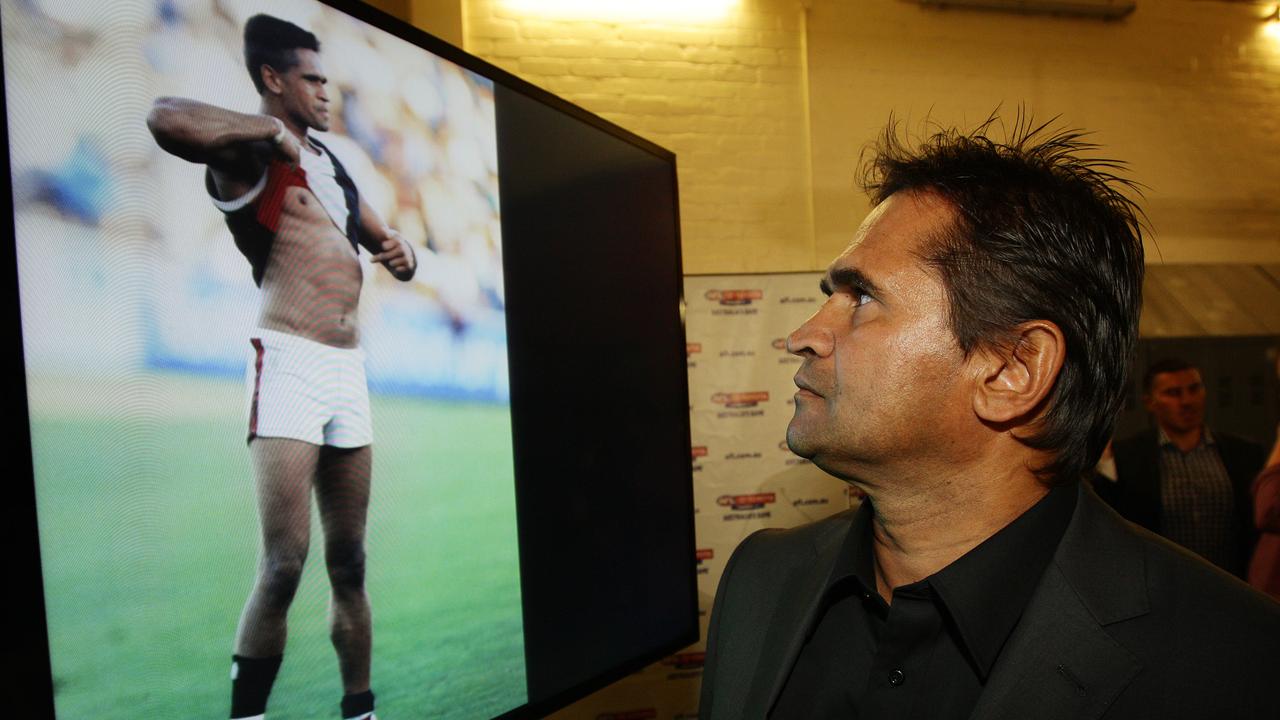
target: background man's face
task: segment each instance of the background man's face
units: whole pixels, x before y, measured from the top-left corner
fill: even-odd
[[[928,193],[898,193],[883,202],[864,222],[853,245],[832,263],[823,284],[830,296],[819,310],[788,337],[788,350],[805,360],[796,374],[795,412],[786,434],[791,449],[831,473],[846,477],[888,462],[910,462],[930,453],[957,452],[954,431],[973,419],[971,403],[959,389],[964,358],[948,323],[948,301],[943,284],[919,256],[925,238],[952,221],[952,209]]]
[[[281,99],[286,111],[294,122],[305,127],[325,132],[330,128],[329,100],[326,89],[327,79],[318,53],[308,49],[297,49],[295,52],[296,64],[286,72],[278,73],[284,88]]]
[[[1203,424],[1205,401],[1205,390],[1199,371],[1195,369],[1188,369],[1178,371],[1158,374],[1153,377],[1150,392],[1144,399],[1148,410],[1152,413],[1160,427],[1171,433],[1185,433],[1197,429]]]

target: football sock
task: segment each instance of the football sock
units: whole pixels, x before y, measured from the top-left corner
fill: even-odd
[[[264,713],[269,695],[282,661],[283,655],[264,658],[252,658],[233,655],[232,672],[232,700],[230,718],[235,719],[261,719]]]
[[[363,692],[345,695],[341,702],[341,713],[344,720],[362,720],[371,719],[374,708],[374,695],[370,689]]]

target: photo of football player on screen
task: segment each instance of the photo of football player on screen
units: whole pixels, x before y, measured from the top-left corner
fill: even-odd
[[[506,347],[493,85],[481,77],[320,2],[4,0],[2,7],[15,223],[34,467],[55,703],[59,717],[227,717],[228,661],[232,718],[370,718],[387,717],[489,717],[526,702]]]

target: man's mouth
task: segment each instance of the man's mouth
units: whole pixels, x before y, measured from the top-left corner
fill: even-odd
[[[809,383],[806,379],[801,377],[798,375],[794,378],[794,382],[798,389],[797,395],[802,396],[808,396],[821,397],[821,394],[816,391]]]

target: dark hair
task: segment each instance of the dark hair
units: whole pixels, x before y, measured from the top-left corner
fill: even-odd
[[[1066,359],[1033,432],[1019,440],[1030,447],[1051,452],[1052,460],[1034,471],[1045,482],[1069,483],[1083,476],[1096,462],[1113,431],[1116,416],[1123,399],[1137,335],[1144,267],[1140,208],[1120,190],[1139,191],[1135,183],[1112,174],[1125,168],[1122,162],[1079,157],[1098,148],[1078,130],[1051,130],[1020,112],[1003,143],[987,137],[998,118],[994,115],[970,133],[940,128],[911,149],[892,118],[864,166],[863,185],[876,205],[898,191],[927,191],[947,201],[955,212],[955,223],[927,242],[921,258],[939,274],[949,300],[950,325],[965,355],[978,349],[1013,345],[1015,327],[1038,318],[1056,323],[1066,339]]]
[[[1153,362],[1145,369],[1142,387],[1144,394],[1149,393],[1153,384],[1156,375],[1190,370],[1198,370],[1198,367],[1182,358],[1174,357],[1166,357]]]
[[[258,93],[262,94],[265,88],[261,75],[261,65],[268,65],[279,72],[286,72],[297,64],[296,49],[306,49],[319,52],[320,46],[317,37],[312,33],[292,23],[264,14],[259,14],[249,18],[244,27],[244,55],[247,68]]]

